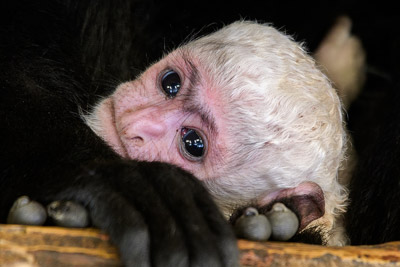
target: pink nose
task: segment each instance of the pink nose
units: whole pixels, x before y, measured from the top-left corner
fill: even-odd
[[[158,112],[156,112],[150,108],[145,109],[125,114],[121,117],[119,125],[120,125],[120,132],[125,139],[129,140],[135,145],[140,146],[148,142],[159,140],[164,137],[167,131],[167,127],[163,120],[162,116],[160,116]]]

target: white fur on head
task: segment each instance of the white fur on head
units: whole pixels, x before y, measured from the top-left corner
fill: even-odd
[[[228,213],[237,206],[250,202],[267,191],[274,191],[280,188],[294,187],[305,181],[314,181],[324,190],[326,205],[326,214],[332,227],[334,217],[344,211],[347,193],[338,182],[337,176],[341,161],[344,156],[346,137],[342,121],[341,106],[338,96],[328,80],[317,67],[314,61],[299,44],[270,26],[240,20],[212,34],[194,41],[180,48],[181,52],[188,53],[197,59],[208,77],[212,80],[214,90],[218,90],[219,99],[226,101],[225,109],[231,115],[226,119],[232,143],[227,144],[232,154],[224,169],[224,175],[215,179],[205,180],[206,184],[223,210]]]

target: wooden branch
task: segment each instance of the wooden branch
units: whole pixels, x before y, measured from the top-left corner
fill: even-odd
[[[241,256],[240,260],[241,266],[288,266],[292,267],[319,266],[338,266],[342,267],[355,266],[400,266],[400,242],[394,242],[373,246],[359,246],[331,247],[294,243],[272,242],[250,242],[239,239],[238,245],[241,252]]]
[[[23,267],[43,266],[121,266],[118,257],[117,250],[109,242],[108,236],[95,229],[76,229],[56,227],[45,227],[14,225],[0,225],[0,266],[25,266]]]
[[[121,266],[116,249],[110,243],[107,235],[95,229],[71,229],[55,227],[44,227],[13,225],[0,225],[0,266],[22,266],[26,267],[41,266]],[[239,239],[238,244],[241,253],[240,262],[242,266],[299,266],[303,267],[312,266],[400,266],[400,242],[394,242],[373,246],[365,246],[329,247],[291,243],[267,242],[251,242]]]

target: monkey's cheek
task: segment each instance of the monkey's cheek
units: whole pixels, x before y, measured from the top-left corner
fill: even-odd
[[[130,159],[150,162],[155,161],[168,163],[179,167],[184,169],[190,172],[191,170],[190,166],[179,156],[177,151],[172,148],[170,144],[165,144],[165,142],[150,142],[143,145],[136,145],[134,141],[125,143],[125,146],[128,157]]]
[[[116,124],[114,103],[112,98],[107,98],[100,103],[96,108],[92,116],[86,118],[87,123],[95,133],[99,136],[118,154],[123,157],[128,157],[127,152],[121,141],[119,134],[117,130]]]

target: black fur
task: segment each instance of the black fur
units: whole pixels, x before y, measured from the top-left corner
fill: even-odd
[[[0,127],[1,131],[0,146],[0,222],[4,222],[11,204],[21,195],[25,195],[44,204],[57,200],[67,199],[78,201],[88,208],[94,224],[109,233],[113,241],[120,249],[123,262],[128,266],[235,266],[237,258],[236,244],[232,231],[201,184],[191,175],[181,169],[162,163],[151,163],[123,160],[117,155],[85,125],[81,117],[81,112],[86,112],[100,96],[108,93],[120,82],[134,77],[148,62],[149,54],[141,52],[152,41],[141,36],[142,32],[151,31],[153,26],[148,18],[154,11],[149,1],[100,1],[90,0],[68,1],[12,1],[2,2],[0,37]]]
[[[396,82],[389,83],[381,79],[378,85],[381,92],[385,90],[387,95],[380,100],[381,104],[376,111],[376,124],[372,129],[364,125],[364,132],[359,135],[367,137],[369,142],[363,149],[359,149],[359,160],[357,168],[351,184],[349,209],[347,215],[347,229],[352,245],[371,244],[376,244],[391,241],[396,241],[400,240],[400,134],[400,85],[395,86]],[[375,97],[373,101],[378,101]]]

